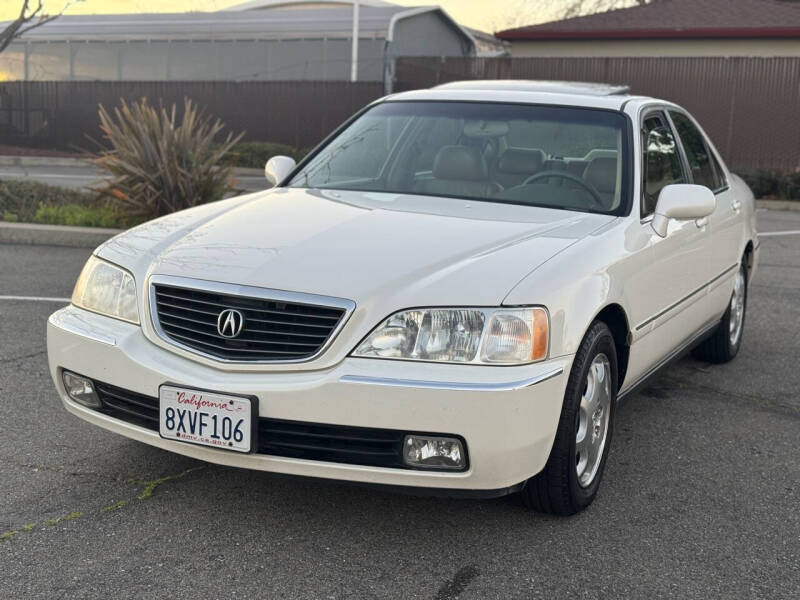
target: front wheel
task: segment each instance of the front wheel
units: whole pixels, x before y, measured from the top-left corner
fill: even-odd
[[[586,334],[575,357],[568,382],[555,440],[549,458],[542,472],[528,480],[521,493],[524,504],[537,511],[561,515],[575,514],[591,504],[597,493],[609,450],[613,427],[617,389],[617,356],[613,335],[603,322],[595,322]]]
[[[741,345],[745,319],[747,296],[747,282],[746,263],[742,262],[734,280],[734,286],[729,304],[718,327],[710,337],[695,348],[692,354],[696,359],[718,364],[729,362],[737,355]]]

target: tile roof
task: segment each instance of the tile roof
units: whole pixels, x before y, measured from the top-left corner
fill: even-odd
[[[648,4],[503,31],[495,35],[504,40],[569,39],[654,38],[713,37],[717,38],[800,37],[800,2],[792,2],[785,0],[653,0]]]

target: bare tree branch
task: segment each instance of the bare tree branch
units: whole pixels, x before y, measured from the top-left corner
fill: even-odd
[[[563,18],[568,18],[603,12],[620,8],[626,8],[644,5],[655,0],[567,0],[563,13]]]
[[[71,6],[77,2],[81,2],[84,0],[71,0],[67,1],[59,12],[50,14],[45,12],[43,0],[37,0],[37,4],[35,8],[32,7],[31,0],[22,0],[22,4],[18,17],[7,25],[0,33],[0,53],[4,51],[13,41],[25,33],[31,30],[41,26],[59,17]]]
[[[512,0],[504,5],[504,10],[499,9],[494,18],[487,24],[491,31],[522,27],[537,24],[555,19],[564,19],[616,9],[648,4],[656,0],[561,0],[559,10],[554,11],[554,3],[550,0]]]

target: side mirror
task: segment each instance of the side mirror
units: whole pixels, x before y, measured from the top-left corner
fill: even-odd
[[[655,232],[662,238],[667,236],[669,219],[687,220],[692,219],[702,219],[714,212],[716,204],[716,197],[707,187],[689,184],[672,184],[664,187],[659,194],[652,225]]]
[[[265,176],[267,180],[272,186],[276,186],[288,176],[296,166],[295,160],[289,157],[279,155],[269,159],[265,167]]]

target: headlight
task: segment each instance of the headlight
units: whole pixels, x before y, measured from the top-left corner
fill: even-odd
[[[548,356],[549,320],[546,310],[540,307],[510,309],[454,308],[417,309],[398,312],[381,323],[354,351],[353,356],[424,361],[493,364],[522,364],[542,360]]]
[[[74,305],[88,310],[133,323],[139,324],[135,282],[133,276],[126,270],[92,256],[87,262],[82,271],[75,286],[71,300]]]

